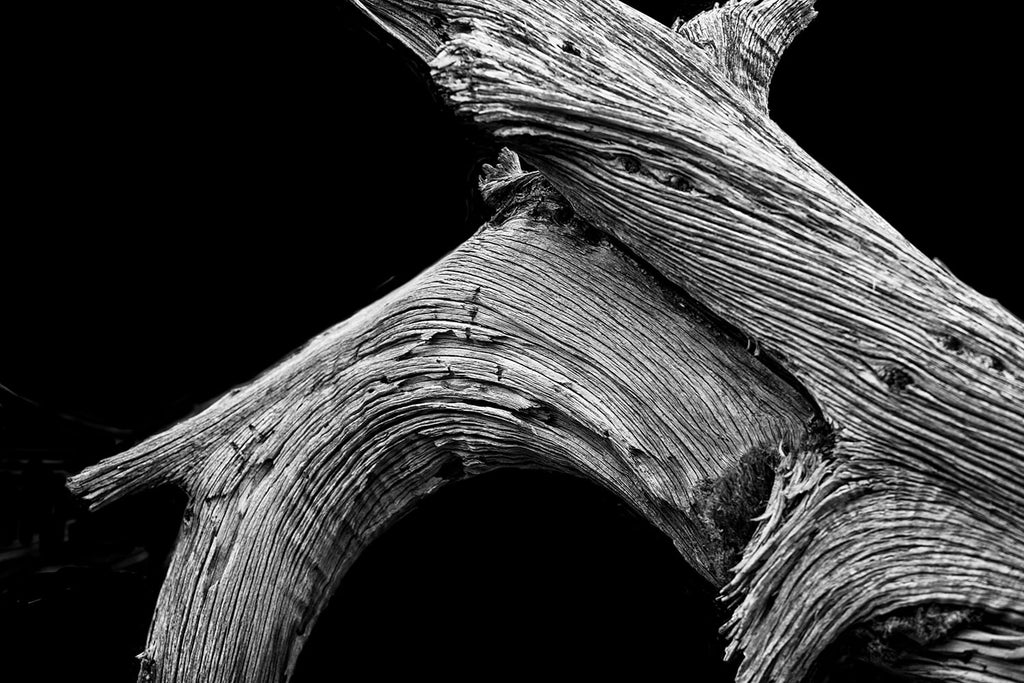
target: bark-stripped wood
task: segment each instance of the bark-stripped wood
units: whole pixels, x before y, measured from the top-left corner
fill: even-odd
[[[385,1],[366,3],[369,13],[422,54],[439,48],[431,71],[455,108],[533,162],[589,221],[617,238],[689,294],[753,338],[801,380],[837,432],[834,445],[792,460],[770,514],[726,594],[736,608],[730,627],[735,649],[744,651],[743,680],[798,680],[822,653],[855,625],[928,605],[985,613],[964,637],[992,643],[971,662],[945,657],[932,668],[918,662],[915,672],[982,680],[1015,680],[1024,675],[1024,474],[1024,327],[995,302],[976,293],[922,254],[807,155],[767,118],[764,89],[776,54],[812,16],[809,2],[740,2],[717,8],[672,32],[612,0],[571,3],[517,0],[436,2],[419,16]]]
[[[483,191],[503,206],[493,224],[416,281],[325,334],[281,365],[183,424],[74,478],[70,485],[98,506],[149,484],[176,482],[188,488],[193,500],[152,627],[142,678],[272,680],[290,669],[315,616],[359,549],[408,506],[452,477],[503,465],[549,467],[586,476],[617,492],[673,538],[683,555],[710,580],[723,584],[731,552],[703,495],[782,454],[773,488],[753,539],[723,593],[735,611],[728,626],[742,681],[798,681],[815,667],[865,657],[906,674],[947,680],[1017,681],[1024,670],[1024,324],[929,261],[767,119],[767,86],[780,53],[814,15],[810,0],[749,0],[727,3],[670,30],[611,0],[352,0],[424,61],[456,110],[524,155],[569,202],[579,218],[534,174],[521,174],[511,156],[488,174]],[[817,404],[814,408],[749,354],[724,325],[747,336],[756,354],[782,364]],[[829,421],[828,433],[806,428],[816,409]],[[899,652],[899,636],[918,642],[913,653]],[[615,238],[595,241],[583,220]],[[706,319],[688,301],[718,317]],[[650,265],[640,266],[618,244]]]
[[[748,0],[741,2],[728,2],[708,10],[687,21],[679,19],[671,27],[705,51],[722,73],[743,91],[748,100],[767,113],[770,82],[782,53],[815,16],[814,0]]]
[[[289,673],[318,613],[361,549],[409,506],[448,481],[502,466],[549,468],[585,477],[614,491],[670,537],[691,564],[719,586],[725,580],[722,539],[705,512],[715,480],[796,447],[814,414],[803,398],[759,363],[742,342],[722,334],[683,300],[578,219],[536,173],[522,174],[514,157],[505,154],[501,169],[488,169],[484,195],[502,204],[494,221],[439,264],[394,293],[318,337],[286,361],[188,421],[71,479],[70,486],[96,508],[143,487],[170,482],[184,486],[191,498],[173,561],[159,600],[143,662],[143,680],[278,680]]]

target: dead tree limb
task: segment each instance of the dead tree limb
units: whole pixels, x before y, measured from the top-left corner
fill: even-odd
[[[71,480],[70,486],[98,505],[143,486],[172,481],[186,487],[193,500],[152,627],[142,673],[161,680],[230,679],[272,680],[288,672],[318,611],[360,548],[409,505],[453,477],[503,465],[548,467],[586,476],[617,492],[672,538],[688,561],[723,590],[734,611],[728,628],[744,681],[794,681],[845,656],[866,657],[904,673],[947,680],[1020,681],[1024,661],[1024,325],[924,256],[789,139],[767,116],[767,86],[779,54],[814,14],[807,0],[748,0],[727,4],[670,30],[611,0],[409,0],[367,0],[359,7],[430,65],[433,78],[455,110],[520,153],[558,190],[519,170],[510,155],[486,187],[501,208],[493,224],[414,282],[313,341],[292,358],[191,420]],[[728,569],[741,544],[713,511],[724,508],[744,519],[765,510],[738,566]],[[809,401],[745,350],[739,336],[798,380]],[[761,505],[765,468],[777,474],[766,507]],[[911,654],[894,645],[893,634],[918,641]],[[816,413],[828,427],[809,428]]]
[[[368,2],[369,11],[400,37],[438,48],[431,72],[455,109],[518,151],[541,170],[582,216],[621,241],[676,285],[753,338],[806,386],[835,432],[835,444],[819,457],[796,456],[782,476],[770,512],[725,594],[736,607],[729,631],[745,656],[741,679],[797,680],[848,628],[882,614],[934,604],[985,612],[967,639],[987,639],[987,655],[962,665],[944,659],[934,671],[1011,680],[1020,675],[1024,627],[1024,485],[1024,326],[996,303],[979,295],[918,251],[806,154],[766,117],[766,85],[779,51],[810,18],[810,2],[774,0],[733,3],[678,27],[681,37],[612,0],[570,3],[504,1],[433,3],[429,15],[394,14],[392,4]]]
[[[290,672],[315,619],[358,552],[408,507],[446,482],[502,466],[548,468],[585,477],[611,489],[672,538],[685,557],[708,579],[721,585],[744,542],[714,518],[724,496],[765,501],[769,491],[771,466],[779,454],[796,448],[814,414],[804,399],[759,363],[741,342],[722,334],[679,296],[580,221],[536,173],[522,174],[513,155],[505,155],[501,169],[491,169],[483,190],[501,206],[494,221],[442,262],[396,292],[315,339],[288,360],[190,420],[71,479],[70,486],[97,507],[140,488],[168,482],[185,487],[191,500],[144,655],[144,674],[156,680],[277,680]],[[714,488],[723,475],[734,485],[726,492]]]

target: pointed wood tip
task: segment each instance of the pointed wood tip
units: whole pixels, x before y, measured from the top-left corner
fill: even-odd
[[[807,27],[818,13],[814,8],[815,0],[733,0],[724,4],[716,3],[714,7],[688,20],[678,19],[672,25],[672,30],[688,38],[704,51],[732,82],[740,88],[755,106],[767,113],[770,82],[781,56],[799,33]]]

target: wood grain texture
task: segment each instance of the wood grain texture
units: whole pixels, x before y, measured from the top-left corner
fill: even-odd
[[[826,650],[857,624],[930,604],[982,612],[989,653],[967,663],[954,656],[931,666],[917,662],[914,674],[948,679],[1017,681],[1024,676],[1024,325],[991,299],[981,296],[924,255],[805,153],[766,116],[763,85],[771,71],[771,58],[809,18],[809,3],[733,3],[674,33],[613,0],[573,2],[510,0],[395,3],[371,0],[363,6],[393,34],[431,60],[433,76],[457,111],[516,150],[537,167],[588,221],[613,236],[687,293],[753,339],[798,378],[820,407],[837,436],[827,447],[798,454],[782,469],[769,515],[726,594],[735,609],[730,631],[736,652],[743,652],[742,681],[799,680]],[[779,10],[761,24],[771,35],[758,34],[756,8]]]
[[[766,115],[766,88],[779,54],[814,13],[806,0],[744,0],[728,3],[670,30],[611,0],[367,0],[354,2],[430,65],[433,77],[457,112],[519,151],[540,173],[522,173],[511,155],[486,175],[483,191],[499,207],[494,223],[418,279],[316,339],[286,361],[188,421],[71,479],[69,486],[98,506],[157,483],[179,483],[192,497],[143,660],[140,680],[275,680],[289,672],[319,610],[360,549],[418,499],[453,479],[501,466],[553,468],[583,476],[612,489],[671,537],[687,560],[723,589],[734,614],[728,626],[742,681],[796,681],[845,659],[865,659],[908,675],[943,680],[1018,681],[1024,670],[1024,325],[924,256],[789,139]],[[704,494],[741,472],[751,453],[782,454],[766,509],[735,573],[723,572],[722,534]],[[770,371],[780,363],[817,405]],[[894,635],[917,642],[912,651],[891,653]],[[808,428],[815,413],[827,418],[829,429]]]
[[[361,549],[415,502],[452,480],[504,466],[549,468],[587,478],[616,493],[671,538],[690,563],[717,585],[723,582],[716,543],[700,516],[696,487],[735,469],[745,453],[795,448],[814,412],[796,391],[765,368],[740,341],[722,333],[677,294],[578,219],[537,173],[522,174],[514,157],[505,154],[499,167],[488,169],[483,188],[499,214],[462,247],[410,283],[318,337],[281,364],[174,428],[71,479],[70,488],[98,507],[145,486],[178,482],[191,496],[177,547],[154,617],[139,680],[179,681],[214,680],[274,681],[288,676],[320,610]]]
[[[741,89],[748,100],[767,114],[769,86],[779,60],[792,41],[815,17],[814,0],[744,0],[718,4],[688,20],[677,19],[671,28],[707,53],[721,73]]]

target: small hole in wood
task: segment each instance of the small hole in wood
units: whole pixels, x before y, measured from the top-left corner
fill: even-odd
[[[634,174],[639,172],[641,168],[641,165],[638,159],[630,155],[623,155],[619,158],[623,168],[627,173]]]
[[[938,338],[940,345],[946,350],[957,353],[963,350],[963,344],[961,340],[953,335],[945,334],[941,334]]]
[[[896,392],[900,392],[904,390],[913,383],[913,377],[905,370],[897,366],[890,365],[883,368],[880,373],[880,377],[885,384],[892,390]]]
[[[465,477],[465,468],[461,459],[456,456],[452,456],[442,464],[438,470],[437,476],[448,481],[454,481],[459,480]]]
[[[578,57],[582,54],[578,48],[569,40],[562,41],[561,49],[567,53]]]
[[[684,176],[677,174],[672,174],[666,179],[665,184],[674,189],[684,192],[691,192],[693,189],[693,184]]]

